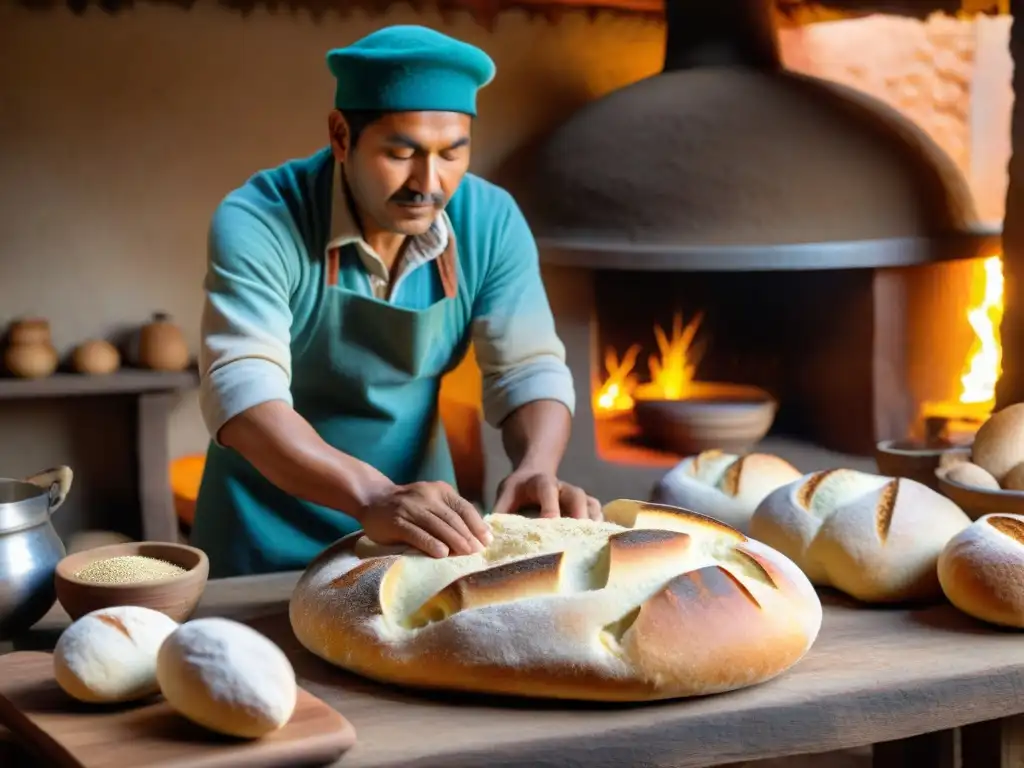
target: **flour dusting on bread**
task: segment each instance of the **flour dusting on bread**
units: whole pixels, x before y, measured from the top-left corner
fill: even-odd
[[[307,648],[331,662],[375,678],[409,684],[530,695],[616,700],[648,699],[716,692],[756,683],[780,673],[801,658],[818,634],[822,607],[805,576],[786,558],[719,522],[680,509],[623,500],[605,506],[605,522],[496,515],[487,518],[494,539],[482,553],[438,559],[412,552],[359,558],[349,545],[326,550],[307,570],[294,593],[289,613],[296,635]],[[358,555],[375,551],[372,544],[353,548]],[[699,648],[702,636],[713,642]]]

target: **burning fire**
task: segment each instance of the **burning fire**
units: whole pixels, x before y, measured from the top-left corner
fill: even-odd
[[[995,389],[1002,372],[1001,363],[1002,353],[999,329],[1004,309],[1004,283],[1001,256],[991,256],[975,267],[972,282],[972,290],[978,282],[982,280],[981,301],[967,311],[967,318],[975,334],[975,339],[969,352],[960,378],[961,384],[960,403],[978,409],[984,409],[985,416],[991,413],[995,403]]]
[[[684,326],[682,313],[678,312],[674,315],[671,337],[658,324],[653,327],[660,354],[648,357],[650,381],[640,384],[633,372],[641,347],[637,344],[630,347],[620,361],[614,349],[607,349],[605,357],[606,379],[594,396],[594,410],[596,415],[607,415],[632,410],[635,399],[658,400],[676,400],[685,398],[695,377],[697,367],[704,347],[694,344],[697,332],[703,320],[703,314],[699,313]]]
[[[607,349],[605,356],[606,378],[594,396],[594,415],[602,416],[631,411],[636,399],[684,399],[694,381],[703,346],[694,343],[703,318],[701,312],[684,326],[682,313],[675,313],[670,337],[657,325],[653,328],[660,355],[651,355],[648,360],[650,382],[639,384],[634,369],[642,347],[638,343],[631,346],[620,360],[614,349]],[[994,408],[996,385],[1001,375],[1002,350],[999,331],[1004,309],[1004,282],[1001,256],[985,258],[973,266],[971,296],[980,295],[978,303],[968,308],[966,316],[975,336],[960,375],[960,391],[956,403],[926,406],[924,415],[943,415],[974,420],[987,418]]]

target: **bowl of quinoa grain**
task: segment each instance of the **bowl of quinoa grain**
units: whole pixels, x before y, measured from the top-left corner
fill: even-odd
[[[58,563],[55,574],[55,583],[58,601],[73,621],[97,609],[128,605],[140,606],[159,611],[179,622],[184,622],[193,614],[205,588],[209,571],[209,560],[202,550],[182,544],[163,542],[132,542],[94,548],[69,555]]]

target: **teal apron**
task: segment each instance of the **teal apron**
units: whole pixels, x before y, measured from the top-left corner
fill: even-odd
[[[375,467],[398,485],[427,480],[456,484],[455,474],[438,407],[440,378],[459,363],[468,348],[466,297],[461,285],[452,298],[444,297],[422,310],[405,309],[336,285],[327,285],[312,329],[292,345],[292,391],[295,410],[306,418],[328,444]],[[291,497],[269,482],[237,452],[210,443],[190,542],[209,554],[211,578],[303,569],[321,550],[339,538],[360,528],[358,522],[347,514]]]

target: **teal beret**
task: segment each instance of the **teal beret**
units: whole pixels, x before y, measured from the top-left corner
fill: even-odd
[[[476,115],[476,92],[494,78],[495,66],[491,58],[479,48],[425,27],[410,25],[384,27],[347,47],[331,50],[327,56],[328,67],[337,80],[335,107],[340,110],[401,111],[450,111]]]

